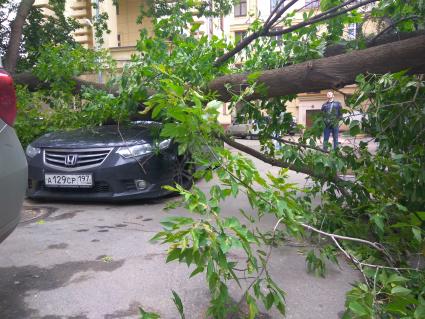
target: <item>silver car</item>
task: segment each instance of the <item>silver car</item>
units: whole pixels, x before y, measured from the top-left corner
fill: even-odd
[[[240,138],[244,138],[249,139],[258,138],[258,135],[259,131],[254,122],[250,121],[246,123],[232,123],[227,129],[227,133],[232,136]]]
[[[27,162],[21,145],[12,126],[16,116],[16,97],[12,79],[10,75],[2,69],[0,63],[0,243],[15,229],[19,221],[27,182]]]

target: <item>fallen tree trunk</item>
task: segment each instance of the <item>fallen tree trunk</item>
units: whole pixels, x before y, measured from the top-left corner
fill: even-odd
[[[416,33],[408,33],[399,35],[406,40],[398,41],[393,41],[399,36],[389,35],[378,40],[383,44],[370,43],[371,48],[344,53],[346,49],[342,46],[330,46],[326,52],[327,57],[277,69],[264,71],[258,81],[265,84],[268,89],[266,97],[274,97],[311,91],[333,88],[337,88],[354,83],[357,75],[363,73],[381,73],[396,72],[401,70],[408,69],[417,74],[425,72],[425,60],[421,57],[425,56],[425,36],[421,30]],[[209,84],[209,89],[218,93],[218,99],[229,102],[231,95],[225,87],[227,83],[231,85],[233,93],[238,94],[248,86],[247,77],[249,73],[243,73],[218,77]],[[50,88],[50,83],[40,81],[36,76],[29,72],[25,72],[13,75],[16,84],[26,85],[31,92],[43,88]],[[108,88],[103,84],[96,83],[74,78],[75,84],[74,93],[78,94],[83,86],[89,86],[115,94],[119,94],[115,88]],[[248,99],[258,99],[261,94],[253,94]],[[149,94],[155,94],[151,90]]]
[[[18,84],[27,86],[28,90],[33,92],[42,89],[49,89],[51,85],[50,86],[50,82],[43,82],[31,72],[24,72],[20,73],[16,73],[12,74],[15,84]],[[118,91],[115,89],[106,88],[105,84],[88,81],[77,78],[73,78],[72,81],[74,81],[75,85],[73,89],[73,93],[77,94],[81,93],[84,86],[88,86],[97,89],[112,93],[116,93]]]
[[[412,73],[425,73],[425,34],[413,38],[377,46],[362,50],[358,50],[335,56],[323,58],[272,70],[263,71],[256,81],[267,89],[264,97],[263,92],[257,92],[245,98],[252,100],[265,97],[274,97],[333,88],[339,88],[354,83],[357,75],[369,73],[381,74],[408,70]],[[242,73],[219,77],[211,82],[208,87],[212,92],[217,92],[219,101],[230,101],[232,94],[240,94],[249,85],[248,80],[249,73]],[[230,93],[226,87],[230,87]]]

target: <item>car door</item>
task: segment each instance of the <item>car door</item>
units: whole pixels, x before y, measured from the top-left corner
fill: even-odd
[[[9,75],[0,68],[0,242],[4,240],[13,230],[19,221],[21,209],[27,184],[27,162],[22,147],[16,134],[12,126],[16,115],[16,102],[15,93],[12,81]]]

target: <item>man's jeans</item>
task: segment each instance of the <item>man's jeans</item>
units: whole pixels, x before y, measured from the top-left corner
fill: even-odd
[[[333,147],[335,150],[338,146],[338,140],[339,128],[338,126],[334,127],[329,127],[325,126],[324,133],[324,145],[323,147],[326,152],[327,148],[327,144],[329,140],[330,135],[332,132],[333,140]]]

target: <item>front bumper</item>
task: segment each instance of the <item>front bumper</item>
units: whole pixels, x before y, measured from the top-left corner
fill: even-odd
[[[168,185],[172,185],[175,170],[176,156],[176,152],[171,150],[155,155],[147,155],[134,159],[135,158],[124,159],[113,150],[100,166],[90,169],[85,169],[69,172],[65,170],[48,168],[44,165],[42,153],[29,160],[29,172],[27,196],[32,199],[39,200],[107,201],[117,201],[156,198],[169,194],[169,191],[164,190],[161,186]],[[44,173],[65,174],[91,173],[93,177],[93,187],[89,188],[85,188],[49,187],[44,184]],[[146,188],[142,190],[137,189],[135,180],[143,180],[147,182]]]

